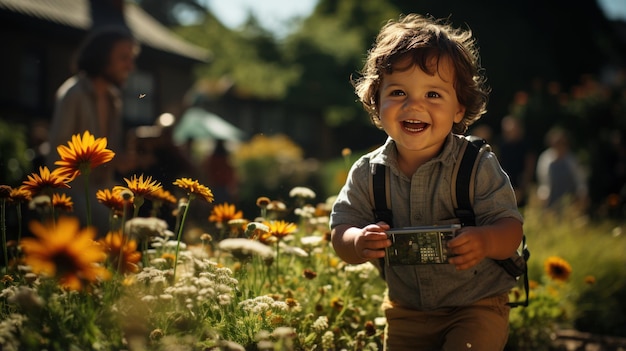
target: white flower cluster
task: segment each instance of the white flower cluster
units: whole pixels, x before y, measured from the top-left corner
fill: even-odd
[[[345,267],[345,271],[349,273],[353,273],[358,274],[358,277],[362,279],[366,279],[370,278],[374,274],[378,274],[377,269],[371,262],[367,262],[362,264],[356,265],[348,265]]]
[[[167,229],[168,225],[166,221],[155,217],[137,217],[127,221],[125,225],[125,232],[130,233],[134,237],[140,239],[148,239],[155,236],[162,237]]]
[[[300,208],[296,208],[294,211],[295,214],[303,218],[313,218],[316,210],[315,207],[309,204],[307,204]]]
[[[215,270],[215,281],[221,284],[224,284],[229,285],[234,287],[238,284],[238,280],[234,278],[233,277],[233,273],[231,269],[227,267],[217,267]],[[209,272],[205,273],[208,274],[212,274]]]
[[[248,239],[244,238],[228,238],[220,241],[218,245],[218,248],[224,251],[232,252],[234,253],[239,252],[245,255],[256,255],[262,258],[270,258],[274,256],[274,250],[268,246],[258,241]]]
[[[44,301],[38,294],[36,289],[31,288],[27,286],[20,286],[15,293],[7,298],[8,302],[19,306],[25,310],[33,312],[44,305]]]
[[[200,273],[200,277],[192,277],[178,283],[174,286],[165,290],[177,296],[184,297],[195,300],[195,302],[201,304],[207,302],[215,302],[220,306],[229,305],[232,301],[233,293],[238,282],[236,279],[210,273]],[[189,299],[188,303],[192,302]]]
[[[321,332],[329,328],[328,320],[328,316],[319,316],[313,323],[311,328],[317,332]]]
[[[165,270],[162,270],[149,266],[143,268],[143,270],[136,275],[135,278],[137,281],[151,285],[157,285],[161,284],[166,285],[167,281],[167,276],[169,272]]]
[[[180,244],[175,240],[168,240],[164,238],[155,237],[151,244],[156,250],[160,249],[167,252],[174,252],[178,244],[180,249],[181,250],[186,250],[187,244],[181,241]],[[148,252],[148,253],[156,255],[157,251],[153,250]]]
[[[312,235],[310,236],[306,236],[301,238],[300,240],[301,244],[308,247],[312,247],[317,246],[322,243],[324,239],[323,237],[316,235]]]
[[[183,303],[187,309],[192,310],[197,307],[204,306],[213,309],[218,309],[222,306],[232,304],[235,289],[239,283],[237,279],[233,278],[233,273],[231,269],[223,267],[218,267],[213,261],[194,259],[195,274],[189,274],[182,276],[172,287],[166,284],[167,275],[172,273],[170,270],[161,270],[151,267],[147,267],[141,272],[137,274],[136,279],[151,286],[157,285],[160,289],[155,289],[140,299],[145,302],[170,301],[174,300],[178,303]]]
[[[279,244],[281,252],[282,253],[295,256],[298,257],[308,257],[309,255],[305,250],[301,248],[296,246],[292,246],[288,245],[281,241]]]
[[[309,223],[312,225],[320,227],[328,228],[329,224],[330,218],[329,216],[316,216],[309,219]]]
[[[327,331],[323,334],[322,339],[322,349],[325,350],[332,350],[335,348],[334,341],[334,333],[331,331]]]
[[[195,271],[200,272],[204,272],[216,270],[218,266],[217,262],[204,258],[202,259],[194,259]]]
[[[296,331],[294,328],[281,326],[275,329],[271,334],[271,336],[277,339],[292,339],[296,337]]]
[[[19,314],[11,314],[5,319],[0,322],[0,348],[4,351],[16,351],[20,350],[20,341],[17,337],[18,330],[21,330],[22,324],[27,320],[26,316]]]
[[[259,296],[252,299],[248,299],[243,301],[239,303],[239,307],[244,311],[253,314],[261,315],[270,310],[276,312],[284,312],[289,310],[288,306],[285,302],[281,301],[277,301],[272,298],[268,296]]]
[[[292,188],[289,194],[290,197],[310,198],[312,199],[316,197],[316,195],[314,191],[309,188],[305,187],[295,187],[293,188]]]
[[[17,295],[16,294],[18,290],[18,286],[12,285],[9,286],[1,291],[0,292],[0,299],[9,298],[15,295]]]

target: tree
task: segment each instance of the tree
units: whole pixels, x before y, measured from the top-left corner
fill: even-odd
[[[364,63],[365,54],[382,24],[387,20],[398,15],[398,10],[387,2],[375,0],[346,0],[342,1],[320,0],[313,14],[303,22],[299,29],[286,39],[284,51],[289,63],[301,67],[302,75],[299,81],[291,86],[285,103],[292,109],[303,108],[313,111],[318,115],[328,137],[321,140],[333,140],[332,144],[326,149],[330,155],[339,155],[342,148],[347,147],[358,149],[368,148],[377,143],[384,141],[384,135],[371,125],[369,118],[358,101],[350,80],[357,77]]]
[[[456,25],[466,25],[476,34],[481,51],[481,58],[487,74],[492,91],[488,108],[489,120],[493,121],[492,126],[497,126],[501,117],[508,112],[509,105],[516,91],[521,90],[530,90],[535,80],[540,79],[546,82],[557,81],[566,89],[577,83],[583,74],[597,74],[608,62],[624,62],[626,58],[626,46],[619,40],[595,0],[582,0],[575,3],[563,0],[500,1],[496,0],[442,0],[437,2],[423,1],[389,0],[403,12],[411,11],[431,14],[436,17],[448,17]]]
[[[446,18],[456,26],[466,26],[475,33],[481,52],[481,57],[492,91],[487,114],[481,123],[488,123],[497,133],[500,119],[508,113],[515,93],[522,90],[529,91],[537,81],[557,81],[566,90],[578,82],[582,74],[597,74],[609,62],[620,64],[626,60],[626,47],[609,24],[594,0],[582,0],[574,4],[564,0],[501,1],[497,0],[442,0],[437,2],[408,0],[319,0],[313,14],[301,22],[290,35],[281,40],[262,29],[252,14],[242,30],[231,30],[221,25],[217,19],[193,0],[136,0],[145,8],[160,7],[155,16],[174,23],[164,15],[184,6],[205,12],[202,23],[176,28],[177,32],[187,39],[214,52],[214,61],[198,70],[198,79],[208,81],[228,81],[232,83],[233,94],[244,99],[261,100],[276,106],[286,115],[297,115],[304,110],[310,115],[322,116],[327,135],[324,140],[341,140],[345,145],[335,142],[330,148],[336,151],[344,146],[356,148],[370,146],[381,138],[380,132],[373,128],[356,98],[350,80],[358,75],[367,51],[382,25],[389,19],[397,19],[400,14],[412,12],[432,15],[437,18]],[[538,114],[534,118],[548,121],[552,117]]]
[[[194,44],[204,47],[215,53],[210,63],[199,67],[197,73],[199,81],[213,81],[226,80],[230,81],[237,96],[265,100],[279,100],[285,97],[288,85],[297,79],[299,74],[298,68],[284,64],[283,56],[275,40],[270,33],[262,29],[254,17],[250,17],[241,31],[234,31],[224,27],[212,14],[207,14],[202,23],[174,28],[175,32]]]

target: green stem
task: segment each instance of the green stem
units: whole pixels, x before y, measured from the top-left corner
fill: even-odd
[[[177,233],[179,229],[180,223],[180,218],[182,217],[181,215],[177,215],[175,224],[174,229],[175,229],[174,232]]]
[[[118,256],[117,268],[117,272],[121,273],[122,271],[122,267],[124,255],[124,250],[126,243],[126,236],[124,232],[125,231],[121,231],[121,239],[120,248]]]
[[[6,229],[5,207],[6,205],[6,198],[3,198],[1,203],[0,210],[0,223],[2,235],[2,240],[4,259],[4,263],[7,274],[8,272],[8,252],[7,248]]]
[[[111,231],[115,231],[115,229],[116,229],[114,225],[115,223],[115,216],[114,211],[112,208],[109,212],[108,217],[108,222],[110,230]]]
[[[277,240],[277,244],[276,242],[277,247],[276,252],[277,252],[276,257],[276,282],[278,282],[279,274],[279,258],[280,260],[279,252],[280,244],[279,246],[280,240]]]
[[[176,250],[175,255],[174,266],[173,277],[172,282],[175,282],[176,271],[177,267],[179,250],[184,224],[184,223],[186,219],[187,213],[191,203],[194,198],[194,194],[192,192],[189,197],[189,200],[185,208],[178,231]]]
[[[21,240],[22,230],[22,218],[21,203],[18,203],[16,207],[18,222],[18,234],[17,239],[18,245]]]
[[[144,200],[143,196],[135,196],[134,201],[134,209],[133,218],[137,218],[139,214],[139,211],[142,206],[144,202]]]
[[[141,243],[142,249],[142,259],[143,267],[147,267],[148,265],[148,259],[146,254],[148,250],[148,243],[147,239],[143,239]]]
[[[87,226],[91,226],[92,222],[92,218],[91,203],[89,193],[89,180],[90,170],[87,168],[88,169],[84,171],[85,179],[84,177],[85,183],[85,188],[84,186],[85,191],[85,195],[87,212]]]
[[[162,201],[158,200],[154,201],[153,202],[153,203],[150,215],[152,216],[150,217],[157,217],[161,206],[162,206]]]
[[[121,273],[122,259],[126,242],[126,236],[127,236],[125,228],[126,217],[127,207],[128,202],[124,201],[122,217],[120,232],[122,237],[121,239],[122,241],[120,246],[120,250],[117,265],[117,271]]]

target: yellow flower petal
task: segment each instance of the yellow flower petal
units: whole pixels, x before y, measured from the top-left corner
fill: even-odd
[[[49,224],[45,226],[38,222],[31,222],[29,228],[35,237],[22,239],[21,245],[25,255],[24,262],[31,267],[34,273],[42,273],[57,277],[62,285],[70,289],[82,289],[83,283],[94,282],[99,279],[108,279],[111,275],[105,268],[99,265],[106,257],[102,247],[93,241],[96,231],[92,226],[81,230],[78,218],[60,217],[55,225]]]

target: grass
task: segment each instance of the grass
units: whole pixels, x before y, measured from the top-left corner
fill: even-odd
[[[529,277],[537,287],[531,290],[531,300],[528,308],[512,310],[512,342],[518,344],[516,350],[539,350],[543,348],[535,341],[547,337],[556,328],[575,328],[581,331],[605,335],[626,336],[626,256],[626,237],[624,233],[626,226],[624,221],[606,219],[598,220],[591,220],[572,205],[559,213],[548,211],[534,203],[524,210],[525,223],[524,228],[531,255],[529,262]],[[550,257],[560,257],[571,265],[571,272],[565,282],[551,280],[544,264]]]
[[[328,212],[310,218],[297,197],[286,207],[300,209],[296,232],[288,236],[279,235],[280,229],[271,229],[273,240],[267,242],[272,260],[263,259],[247,245],[233,251],[225,250],[216,242],[191,243],[175,257],[173,250],[179,244],[178,240],[154,235],[146,266],[136,274],[117,275],[109,282],[95,282],[83,291],[73,292],[60,289],[53,277],[35,276],[19,265],[5,271],[0,293],[0,343],[22,349],[70,349],[74,348],[113,349],[126,346],[131,350],[163,350],[187,344],[191,350],[224,347],[224,342],[232,342],[246,349],[298,350],[303,349],[337,349],[376,350],[381,348],[384,323],[380,309],[385,284],[371,265],[346,265],[337,257],[328,241]],[[524,211],[526,240],[530,249],[529,276],[534,282],[529,306],[516,308],[511,311],[511,334],[507,351],[550,350],[552,332],[558,328],[572,328],[603,335],[626,336],[626,243],[626,223],[612,220],[590,220],[571,207],[558,214],[552,213],[532,202]],[[558,280],[546,271],[545,262],[556,256],[568,264]],[[215,234],[219,238],[244,236],[240,223],[221,228],[235,232]],[[172,263],[178,257],[182,263],[177,269]],[[174,269],[181,270],[174,279]]]

